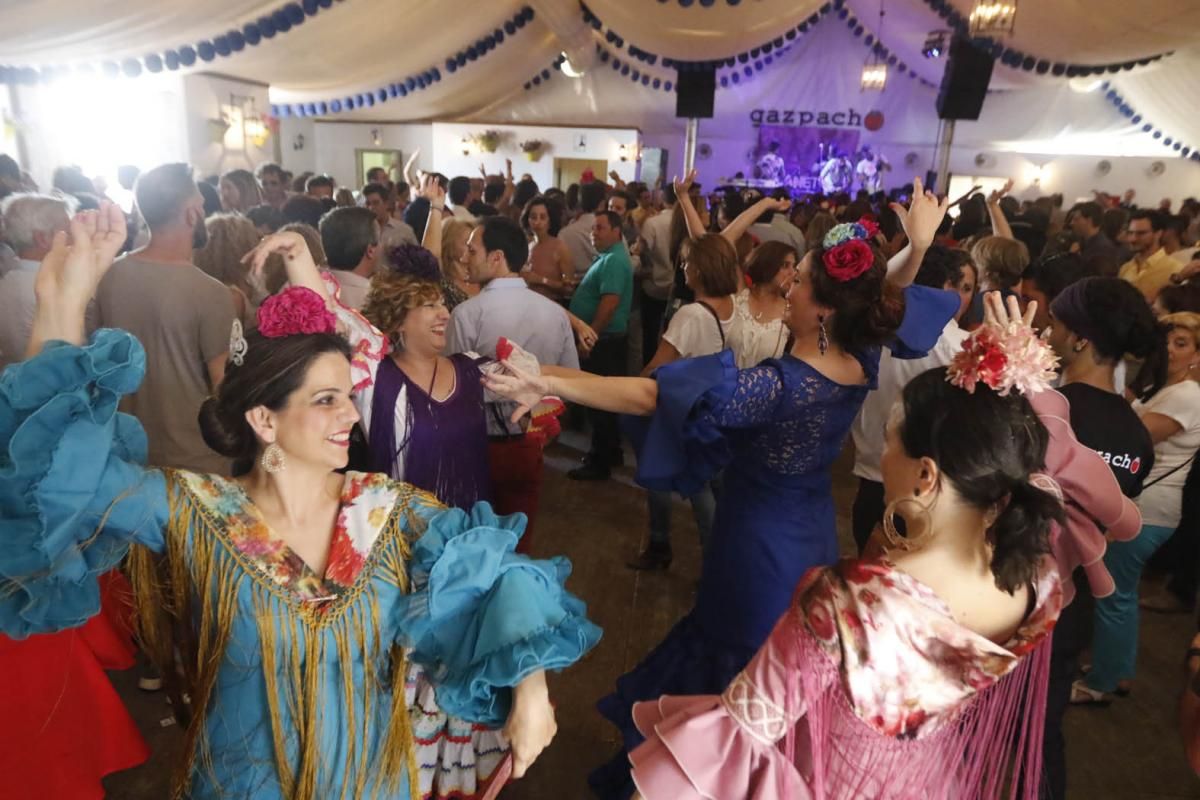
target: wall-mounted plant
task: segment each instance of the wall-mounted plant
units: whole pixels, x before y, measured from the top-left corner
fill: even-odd
[[[500,145],[503,136],[500,131],[488,129],[472,137],[477,146],[481,152],[494,153]]]
[[[520,147],[529,161],[536,162],[540,160],[542,156],[549,148],[549,142],[542,140],[535,139],[521,142]]]

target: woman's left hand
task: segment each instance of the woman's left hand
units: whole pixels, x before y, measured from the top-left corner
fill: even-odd
[[[513,779],[520,779],[553,739],[557,731],[554,709],[550,702],[544,672],[540,670],[528,676],[513,689],[513,706],[502,734],[509,741],[513,760]]]

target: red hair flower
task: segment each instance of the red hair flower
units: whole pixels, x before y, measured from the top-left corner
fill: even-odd
[[[822,259],[827,272],[836,281],[845,282],[855,279],[870,269],[874,263],[874,253],[869,245],[861,239],[852,239],[824,252]]]
[[[878,225],[870,216],[863,216],[858,220],[858,224],[863,227],[866,232],[868,239],[872,239],[881,232]]]
[[[754,283],[752,277],[748,273],[744,273],[744,282],[747,288],[753,288]]]
[[[977,382],[981,382],[994,390],[1000,389],[1008,359],[1001,342],[993,328],[985,327],[980,329],[964,342],[963,349],[954,357],[948,372],[948,379],[952,384],[973,394]]]
[[[337,317],[327,308],[325,300],[316,292],[306,287],[293,287],[264,300],[257,313],[259,331],[269,339],[292,335],[326,333],[336,333]]]

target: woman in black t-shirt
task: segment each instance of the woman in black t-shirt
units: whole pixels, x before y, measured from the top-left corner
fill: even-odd
[[[1126,497],[1137,497],[1154,463],[1154,447],[1151,436],[1127,400],[1117,392],[1114,375],[1117,366],[1127,355],[1142,360],[1142,367],[1129,385],[1129,391],[1142,400],[1159,391],[1166,378],[1166,340],[1144,298],[1132,285],[1119,279],[1094,277],[1081,280],[1063,289],[1050,305],[1051,331],[1048,340],[1062,361],[1062,383],[1059,390],[1071,404],[1070,423],[1078,441],[1097,451],[1106,460]],[[1092,597],[1083,582],[1078,581],[1075,601],[1065,608],[1056,627],[1052,653],[1045,736],[1045,772],[1050,796],[1056,800],[1066,797],[1065,757],[1061,723],[1068,702],[1093,699],[1072,687],[1078,656],[1091,639]]]

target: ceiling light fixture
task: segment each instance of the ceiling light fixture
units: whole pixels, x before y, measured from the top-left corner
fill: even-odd
[[[888,71],[888,64],[882,60],[880,42],[883,34],[884,16],[883,0],[880,0],[879,23],[876,33],[876,39],[871,48],[871,53],[862,69],[860,85],[862,91],[882,91],[886,86]]]
[[[572,63],[566,52],[560,53],[563,60],[560,66],[561,71],[567,76],[571,78],[579,78],[584,75],[584,71],[576,68]]]
[[[969,31],[972,37],[985,36],[1002,36],[1011,34],[1014,29],[1014,25],[1017,8],[1017,0],[976,0],[969,17]]]
[[[923,56],[928,59],[937,59],[945,54],[948,48],[948,41],[949,31],[945,30],[936,30],[930,32],[926,37],[922,51]]]

